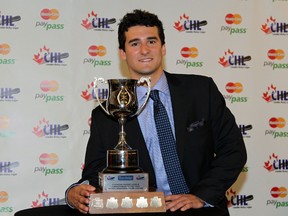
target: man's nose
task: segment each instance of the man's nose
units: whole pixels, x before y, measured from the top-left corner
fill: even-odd
[[[148,45],[144,43],[145,44],[141,44],[140,50],[141,48],[141,53],[144,54],[148,53],[150,49]]]

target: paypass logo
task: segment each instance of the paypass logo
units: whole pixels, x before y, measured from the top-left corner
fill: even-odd
[[[176,65],[182,65],[186,67],[186,68],[195,67],[203,67],[203,64],[205,64],[201,61],[192,61],[189,59],[196,59],[198,57],[199,53],[199,52],[198,48],[194,47],[183,47],[180,51],[181,56],[185,59],[179,59],[176,61]]]
[[[53,153],[44,153],[40,155],[39,160],[42,165],[44,165],[45,166],[35,167],[34,169],[34,173],[40,173],[46,175],[44,176],[51,175],[60,175],[64,173],[64,169],[62,168],[55,168],[54,166],[58,163],[59,159],[57,154]]]
[[[288,201],[286,197],[287,197],[287,188],[282,186],[279,187],[275,186],[270,191],[271,197],[274,199],[267,200],[266,205],[267,206],[273,206],[277,209],[278,208],[284,207],[288,207]]]
[[[9,199],[9,195],[7,191],[0,191],[0,202],[1,206],[0,209],[0,213],[9,213],[13,212],[14,209],[12,208],[14,207],[8,206],[5,204],[8,200]]]
[[[83,134],[83,136],[88,135],[90,135],[90,130],[88,129],[84,129]],[[92,119],[90,116],[87,122],[87,127],[89,127],[90,129],[91,125]]]
[[[62,125],[57,123],[51,123],[47,120],[44,118],[41,120],[40,120],[38,124],[34,127],[32,132],[38,137],[41,138],[41,137],[50,138],[66,138],[66,136],[63,132],[69,129],[69,126],[66,124]]]
[[[230,82],[226,84],[225,88],[229,95],[223,95],[224,98],[232,104],[233,103],[244,103],[248,101],[248,97],[238,96],[243,90],[243,85],[239,82]]]
[[[40,89],[41,89],[43,93],[36,93],[35,96],[35,100],[41,100],[46,102],[61,102],[64,100],[64,96],[62,95],[56,95],[55,92],[57,92],[59,88],[59,84],[57,81],[53,80],[49,81],[50,80],[43,80],[40,84]]]
[[[0,137],[4,138],[8,138],[13,137],[16,135],[16,132],[9,130],[10,124],[10,120],[8,116],[0,116]]]
[[[103,57],[107,54],[107,50],[105,46],[101,45],[92,45],[88,48],[88,52],[89,56],[90,57],[84,58],[83,64],[89,64],[93,66],[93,67],[102,66],[111,66],[111,62],[113,61],[107,59],[103,59]]]
[[[56,23],[55,24],[56,20],[60,17],[60,14],[58,10],[56,9],[48,9],[46,8],[41,10],[40,15],[43,21],[37,21],[36,23],[36,27],[42,28],[47,31],[50,30],[60,30],[64,29],[64,24]]]
[[[1,45],[0,43],[0,65],[10,65],[15,64],[16,60],[12,58],[11,57],[10,59],[8,54],[9,54],[11,50],[10,45],[6,43],[2,43]]]
[[[271,18],[267,18],[265,23],[263,25],[262,23],[261,29],[265,34],[270,35],[268,34],[275,35],[288,35],[288,24],[285,22],[277,21],[277,19],[272,16],[269,17]]]
[[[178,20],[175,22],[174,23],[174,27],[178,32],[195,33],[206,33],[204,29],[204,28],[207,24],[207,22],[206,20],[190,19],[190,17],[184,13],[184,14],[180,16]]]
[[[69,57],[69,53],[55,51],[53,52],[50,51],[50,48],[46,47],[46,45],[44,45],[43,48],[40,48],[38,53],[36,54],[34,54],[34,56],[33,60],[39,65],[46,64],[44,65],[55,66],[65,66],[67,65],[64,60],[65,59]]]
[[[90,14],[89,12],[87,16],[84,20],[82,20],[81,26],[83,26],[86,30],[103,31],[114,31],[113,27],[112,29],[111,26],[112,24],[116,23],[116,19],[114,18],[110,18],[98,16],[99,15],[95,12],[93,10]]]
[[[7,202],[9,197],[8,198],[8,193],[5,191],[0,191],[0,203],[3,203]]]
[[[288,69],[288,63],[284,62],[283,61],[284,58],[286,54],[284,50],[282,49],[271,49],[267,51],[267,56],[269,60],[264,62],[264,67],[271,67],[273,70],[278,69]]]
[[[221,27],[221,31],[227,31],[230,35],[235,34],[245,34],[247,32],[247,28],[245,28],[235,27],[242,23],[242,17],[241,15],[236,13],[237,14],[234,14],[230,13],[225,16],[225,21],[227,25],[228,26],[223,26]]]
[[[272,136],[274,139],[279,138],[287,138],[288,136],[288,131],[285,131],[284,127],[286,126],[286,120],[282,117],[273,117],[269,119],[269,126],[273,129],[265,130],[265,136],[268,135]]]
[[[227,67],[234,68],[246,68],[244,69],[250,68],[247,64],[247,62],[251,61],[251,56],[237,55],[233,53],[235,52],[229,49],[228,50],[224,52],[224,56],[220,57],[218,63],[224,67],[225,68],[229,68]]]

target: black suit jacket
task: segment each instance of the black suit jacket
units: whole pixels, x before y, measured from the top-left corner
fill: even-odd
[[[234,183],[246,162],[246,151],[242,136],[233,116],[225,104],[225,100],[219,91],[211,78],[197,75],[188,75],[172,74],[165,72],[170,90],[172,102],[177,146],[177,149],[184,175],[190,189],[191,193],[211,204],[218,207],[227,208],[227,201],[225,195],[227,189]],[[106,151],[114,148],[118,140],[119,126],[117,121],[110,117],[99,106],[92,111],[92,117],[91,132],[87,147],[85,159],[85,167],[82,174],[82,178],[79,183],[88,179],[91,185],[98,187],[98,172],[102,171],[106,166]],[[151,162],[137,118],[136,117],[127,121],[125,128],[127,135],[126,139],[128,144],[134,149],[138,149],[139,157],[139,164],[142,169],[149,174],[149,187],[156,187],[155,173]]]

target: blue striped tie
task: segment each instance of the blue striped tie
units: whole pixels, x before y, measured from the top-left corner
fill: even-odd
[[[176,143],[174,138],[168,115],[165,108],[160,99],[158,90],[151,90],[150,95],[154,102],[154,116],[156,128],[157,132],[164,165],[166,172],[170,189],[172,194],[181,194],[190,193],[188,188],[184,177],[182,171],[177,153],[176,147]]]

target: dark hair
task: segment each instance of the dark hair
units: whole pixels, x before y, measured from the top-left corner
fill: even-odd
[[[156,26],[158,30],[159,37],[161,41],[161,44],[164,45],[165,43],[165,38],[163,26],[162,22],[159,20],[157,15],[142,10],[136,9],[131,13],[128,13],[124,16],[122,20],[120,20],[118,31],[118,37],[119,49],[121,49],[125,51],[125,40],[126,42],[125,32],[127,32],[130,27],[137,26],[141,26],[152,27]]]

